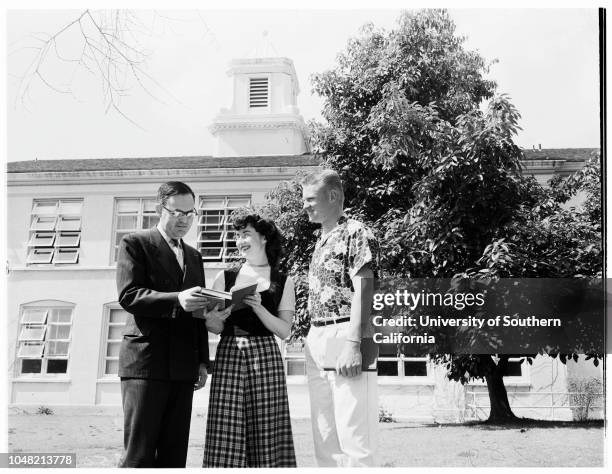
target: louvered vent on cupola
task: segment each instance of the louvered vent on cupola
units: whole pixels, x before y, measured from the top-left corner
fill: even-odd
[[[269,95],[268,86],[268,78],[249,78],[249,107],[252,108],[264,107],[268,107],[268,100]]]

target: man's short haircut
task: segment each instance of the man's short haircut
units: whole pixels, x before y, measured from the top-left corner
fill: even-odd
[[[344,192],[341,178],[336,171],[328,169],[310,173],[305,176],[301,182],[301,186],[321,185],[328,190],[334,189],[340,193],[341,201],[342,203],[344,199]]]
[[[171,196],[180,195],[191,195],[195,202],[195,195],[191,188],[186,184],[182,182],[176,181],[170,181],[161,185],[158,190],[157,196],[157,200],[160,204],[165,205],[167,201]]]

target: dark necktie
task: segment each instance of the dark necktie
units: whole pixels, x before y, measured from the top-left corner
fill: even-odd
[[[170,243],[173,248],[177,250],[182,251],[182,249],[180,245],[180,240],[178,239],[170,239]],[[181,268],[181,270],[184,274],[184,262],[180,262],[178,256],[177,258],[177,262]],[[176,253],[174,249],[173,252],[175,252]]]

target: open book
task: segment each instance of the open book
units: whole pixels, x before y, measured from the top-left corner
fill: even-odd
[[[256,291],[257,283],[244,285],[235,287],[229,292],[203,288],[198,294],[206,297],[209,299],[208,310],[214,309],[217,304],[222,309],[226,308],[233,304],[232,312],[248,307],[242,300],[245,296],[254,294]]]
[[[360,348],[362,356],[362,371],[377,371],[378,345],[374,342],[372,338],[363,338],[361,341]],[[336,371],[336,362],[344,346],[345,338],[331,338],[327,340],[325,356],[323,364],[323,369],[327,371]]]

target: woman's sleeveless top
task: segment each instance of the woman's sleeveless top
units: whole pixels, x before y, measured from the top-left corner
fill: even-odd
[[[247,307],[231,313],[225,321],[224,329],[221,334],[223,336],[265,336],[272,335],[271,331],[267,329],[251,308]],[[287,276],[272,267],[270,275],[270,288],[260,293],[261,297],[261,304],[274,316],[278,316],[278,309],[282,296]],[[225,286],[225,291],[228,291],[235,283],[240,267],[237,268],[224,270]]]

